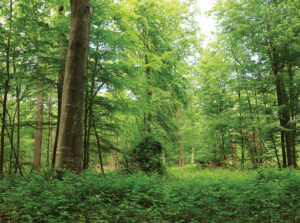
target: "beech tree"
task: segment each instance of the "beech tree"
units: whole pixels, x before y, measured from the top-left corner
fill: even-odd
[[[37,109],[37,125],[35,137],[35,145],[34,154],[33,169],[36,169],[41,167],[41,160],[42,140],[43,122],[44,96],[44,88],[43,79],[41,76],[38,90]],[[44,75],[42,74],[40,73],[40,75]]]
[[[64,168],[79,173],[82,171],[82,147],[83,125],[83,116],[84,98],[86,75],[88,51],[89,40],[90,6],[90,0],[74,0],[70,1],[71,7],[71,29],[65,72],[62,97],[61,119],[60,121],[56,163],[55,167]]]

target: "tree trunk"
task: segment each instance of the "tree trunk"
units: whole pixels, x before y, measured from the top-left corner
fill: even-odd
[[[13,4],[12,0],[10,0],[9,26],[7,42],[6,51],[6,78],[4,88],[4,97],[2,107],[2,117],[1,136],[1,142],[0,161],[0,175],[4,174],[3,173],[4,165],[4,157],[5,143],[5,139],[4,134],[5,136],[6,120],[7,100],[9,88],[10,76],[10,50],[11,36],[12,16],[13,8]]]
[[[246,90],[248,104],[250,115],[250,117],[252,125],[252,131],[248,132],[248,138],[250,133],[250,135],[251,139],[247,140],[253,143],[250,143],[250,149],[251,159],[255,169],[256,167],[257,169],[257,165],[259,165],[259,161],[257,155],[257,149],[258,145],[256,141],[256,136],[255,129],[254,125],[255,125],[253,114],[253,110],[248,91],[247,87]]]
[[[90,0],[71,0],[71,33],[69,43],[68,53],[66,63],[65,75],[63,89],[62,102],[61,117],[59,129],[58,145],[57,147],[56,162],[55,166],[59,168],[64,168],[78,173],[82,172],[83,167],[82,162],[82,147],[84,102],[84,98],[86,75],[88,51],[89,35]]]
[[[285,131],[281,131],[281,146],[282,154],[283,168],[286,168],[287,166],[286,150],[285,147]]]
[[[103,163],[102,154],[101,148],[100,141],[96,128],[94,117],[92,117],[94,131],[96,139],[98,152],[99,159],[99,163],[101,170],[102,173],[104,173],[104,167]],[[91,115],[93,115],[92,113],[91,111]]]
[[[288,62],[288,66],[289,82],[289,102],[290,118],[292,122],[291,124],[290,122],[291,136],[291,152],[293,156],[293,162],[295,167],[297,167],[297,163],[296,158],[297,160],[296,151],[296,145],[297,125],[297,120],[296,122],[297,116],[298,100],[300,91],[299,90],[299,86],[297,86],[295,85],[294,76],[295,76],[292,65]]]
[[[276,140],[274,136],[272,131],[269,131],[268,134],[271,139],[271,140],[275,154],[278,167],[281,168],[281,165],[279,157],[278,150],[276,144]],[[265,96],[263,89],[262,92],[263,100],[265,111],[267,111],[267,103],[266,94]],[[284,156],[285,157],[285,151],[283,147],[283,153],[282,153]],[[270,124],[270,121],[267,117],[267,123]],[[281,144],[284,145],[284,144],[285,143]],[[285,160],[287,159],[283,159]],[[287,164],[283,164],[285,165]],[[285,167],[287,166],[283,166]]]
[[[258,105],[257,94],[256,89],[254,88],[255,104],[257,117],[258,131],[258,135],[257,133],[258,138],[257,141],[258,141],[257,143],[259,154],[258,160],[260,165],[264,164],[263,163],[263,149],[261,133],[261,127],[259,111]]]
[[[221,148],[222,160],[224,163],[225,165],[226,159],[225,144],[224,134],[224,130],[222,126],[221,137]]]
[[[278,69],[278,65],[274,64],[273,63],[272,69],[276,79],[276,88],[277,96],[278,108],[278,112],[280,124],[284,129],[289,129],[290,115],[289,107],[288,102],[288,96],[284,85],[283,78],[280,73]],[[294,155],[292,147],[292,141],[293,137],[291,135],[290,131],[282,130],[281,137],[282,145],[282,149],[285,147],[286,152],[287,156],[287,166],[294,166]],[[284,146],[284,142],[285,140],[285,144]],[[283,152],[283,156],[284,158],[284,154]],[[284,166],[284,161],[283,164]]]
[[[276,145],[276,142],[272,133],[270,135],[272,144],[275,152],[276,160],[278,167],[281,168],[281,165],[278,152]]]
[[[192,146],[192,150],[191,159],[191,164],[194,164],[195,162],[195,150],[194,146]]]
[[[113,154],[114,169],[118,169],[118,151],[115,150]],[[119,138],[117,134],[116,139],[116,148],[119,149]]]
[[[44,96],[44,92],[43,80],[41,79],[39,84],[39,88],[37,106],[37,125],[35,137],[35,145],[34,154],[33,169],[36,169],[41,167],[41,155],[42,139],[43,121],[43,112]]]
[[[19,104],[21,104],[17,101],[19,101],[19,95],[18,88],[17,86],[16,93],[16,109],[14,114],[13,117],[10,118],[10,124],[11,136],[12,142],[14,142],[15,124],[15,117],[17,114],[18,122],[19,124]],[[12,171],[12,166],[13,150],[13,144],[11,147],[10,153],[9,170],[9,175],[11,175]],[[15,58],[13,56],[13,74],[16,74]],[[15,163],[15,172],[17,172],[17,166]],[[16,155],[18,158],[18,152],[17,150]],[[19,129],[20,128],[16,129],[19,130]],[[19,140],[18,138],[17,141]]]
[[[17,167],[19,170],[20,175],[23,176],[20,164],[18,160],[18,158],[14,147],[13,140],[12,136],[8,129],[7,124],[6,126],[6,130],[10,143],[12,151],[12,152],[15,158]]]
[[[89,115],[89,111],[88,106],[89,108],[88,91],[88,85],[86,85],[85,99],[84,112],[84,131],[83,148],[83,170],[88,169],[89,163],[89,149],[90,129]]]
[[[293,136],[290,130],[291,130],[290,121],[291,121],[290,98],[289,98],[285,84],[285,77],[283,77],[284,68],[286,64],[285,64],[280,55],[281,53],[273,46],[273,42],[269,40],[269,48],[270,46],[269,55],[270,61],[272,62],[271,66],[273,75],[275,76],[275,82],[277,97],[278,111],[278,115],[281,127],[283,128],[281,135],[282,149],[285,146],[286,153],[287,157],[287,166],[295,166],[295,155],[293,151]],[[288,63],[288,72],[289,70],[289,61]],[[283,143],[285,139],[285,145]],[[283,137],[284,134],[284,139]]]
[[[178,124],[178,139],[179,155],[179,165],[180,167],[184,166],[184,156],[182,144],[182,137],[180,131],[180,126],[179,122],[180,120],[180,112],[178,108],[176,111],[176,116]]]
[[[148,56],[146,53],[145,58],[145,62],[147,67],[146,68],[146,75],[147,85],[151,84],[150,83],[151,73],[151,69],[150,69]],[[150,111],[148,111],[147,116],[147,121],[145,117],[144,116],[144,120],[146,123],[146,128],[148,133],[151,133],[151,124],[152,116]],[[148,106],[149,106],[151,102],[151,98],[153,93],[147,86],[147,102]]]
[[[237,161],[236,146],[236,142],[234,138],[232,138],[232,157],[233,167],[237,168],[235,167],[237,167]]]
[[[9,175],[11,175],[12,171],[12,163],[13,153],[13,149],[12,146],[10,150],[9,161]],[[14,135],[14,131],[12,127],[11,130],[11,136],[13,140]]]
[[[53,168],[55,166],[56,158],[57,145],[58,141],[59,129],[61,113],[62,94],[64,79],[65,73],[65,69],[67,50],[68,40],[64,34],[61,34],[59,40],[58,39],[58,44],[60,47],[60,51],[59,70],[58,74],[57,91],[57,98],[58,102],[57,113],[57,122],[55,138],[54,144],[52,148],[52,164]],[[64,9],[63,6],[59,6],[59,7],[58,11],[61,16]]]
[[[56,132],[56,128],[53,127],[54,123],[52,123],[51,130],[51,157],[52,159],[51,164],[52,164],[54,152],[55,137]]]
[[[84,123],[85,127],[84,140],[84,154],[83,165],[83,169],[88,169],[89,165],[89,151],[90,137],[90,133],[92,125],[92,108],[94,100],[93,94],[95,86],[95,74],[97,66],[97,57],[96,59],[95,66],[94,68],[90,92],[87,91],[86,94],[85,114]]]
[[[49,119],[48,134],[47,144],[46,159],[46,166],[49,167],[49,159],[50,155],[51,139],[51,124]]]
[[[246,138],[244,138],[242,130],[241,131],[240,135],[241,133],[241,164],[243,168],[245,164],[245,143],[244,145],[245,140],[244,139]]]
[[[244,143],[244,139],[242,124],[242,116],[241,99],[241,92],[239,89],[238,93],[239,105],[239,119],[240,117],[239,124],[240,131],[241,145],[241,166],[244,167],[245,159]]]
[[[52,90],[51,88],[50,95],[49,108],[48,125],[49,123],[48,128],[48,133],[47,148],[46,165],[48,167],[49,167],[50,161],[50,150],[52,147],[52,104],[53,100],[52,95]]]
[[[16,98],[17,102],[16,106],[17,112],[17,146],[16,151],[17,149],[16,153],[17,159],[19,159],[20,153],[20,95],[21,85],[20,87],[16,87]],[[15,174],[17,171],[17,164],[15,167]]]

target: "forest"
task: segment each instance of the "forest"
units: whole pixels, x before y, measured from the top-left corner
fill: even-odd
[[[201,222],[205,223],[230,222],[300,222],[300,130],[298,121],[300,112],[300,0],[67,0],[1,0],[0,9],[0,222],[134,222]],[[216,30],[207,35],[202,32],[206,25],[200,19],[203,15],[215,20]],[[213,7],[205,13],[199,6],[199,2],[213,2]]]

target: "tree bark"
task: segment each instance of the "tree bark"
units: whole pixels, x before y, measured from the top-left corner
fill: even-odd
[[[280,124],[284,129],[281,134],[282,148],[286,147],[285,148],[287,156],[286,155],[287,161],[287,166],[294,166],[294,155],[292,147],[292,140],[293,138],[289,130],[285,129],[289,129],[290,115],[289,107],[288,102],[288,97],[283,80],[281,73],[279,71],[278,66],[277,64],[273,64],[272,69],[276,79],[276,88],[277,96],[278,108],[278,112]],[[285,144],[283,144],[284,142],[285,140]],[[284,139],[283,137],[284,134]]]
[[[101,148],[100,141],[97,131],[94,118],[93,116],[92,118],[94,131],[96,139],[98,152],[99,159],[99,163],[101,170],[102,173],[104,173],[104,167],[103,163],[102,154]],[[91,111],[91,115],[93,115],[92,113]]]
[[[34,154],[33,169],[37,169],[41,167],[41,157],[42,139],[43,121],[43,115],[44,93],[44,89],[43,80],[41,79],[39,84],[39,88],[37,106],[37,125],[35,137],[35,145]]]
[[[17,159],[19,159],[20,153],[20,97],[21,85],[20,87],[16,87],[16,98],[17,102],[16,106],[17,112],[17,144],[16,153]],[[17,172],[17,164],[15,167],[15,172]]]
[[[182,137],[180,131],[180,123],[179,125],[180,117],[180,112],[178,108],[176,111],[176,116],[178,124],[178,139],[179,155],[179,165],[180,167],[184,166],[184,154],[182,144]]]
[[[297,125],[297,120],[296,122],[297,117],[297,113],[299,93],[299,86],[295,86],[294,76],[295,76],[293,69],[293,66],[288,62],[287,66],[289,78],[289,102],[290,118],[292,122],[291,124],[290,122],[291,136],[291,154],[292,152],[294,166],[297,167],[297,162],[296,149],[296,145]]]
[[[13,149],[12,146],[10,150],[9,161],[9,175],[11,175],[12,171],[12,163],[13,153]],[[13,141],[14,133],[14,128],[11,124],[11,135]]]
[[[287,166],[286,150],[285,147],[285,131],[281,131],[281,148],[282,154],[283,168],[286,168]]]
[[[84,150],[83,155],[84,153],[83,165],[83,169],[88,169],[89,165],[89,149],[90,139],[90,135],[92,124],[92,110],[94,99],[94,94],[93,96],[95,85],[95,78],[98,61],[98,59],[96,56],[95,61],[96,59],[95,64],[93,71],[91,83],[90,92],[88,92],[88,89],[87,89],[85,97],[86,97],[85,104],[85,110],[84,127],[85,125],[84,132]],[[97,52],[98,48],[98,46],[96,50]]]
[[[57,123],[54,144],[52,148],[52,164],[53,168],[55,166],[56,156],[57,147],[59,131],[59,128],[61,113],[62,93],[64,80],[65,72],[66,57],[67,53],[67,48],[68,42],[66,36],[62,33],[59,40],[58,39],[58,44],[60,47],[60,51],[59,70],[58,74],[57,91],[57,98],[58,102],[57,113]],[[63,6],[59,6],[59,7],[58,11],[61,16],[64,9]]]
[[[19,120],[19,104],[21,104],[17,101],[19,101],[19,95],[18,88],[17,86],[16,95],[16,109],[14,114],[13,117],[10,117],[10,126],[12,142],[14,142],[15,124],[15,117],[17,114],[18,122]],[[9,175],[11,175],[12,171],[12,165],[13,151],[13,147],[11,146],[10,154],[9,165]],[[14,56],[13,58],[13,74],[15,74],[16,73],[15,58]],[[17,166],[15,163],[15,172],[17,172]],[[18,152],[16,152],[17,157],[18,156]],[[19,140],[20,139],[17,139],[17,143]],[[19,129],[20,128],[16,129],[19,130]],[[9,117],[9,114],[8,115]]]
[[[61,118],[60,122],[58,142],[55,167],[64,168],[77,173],[81,173],[83,168],[82,161],[82,147],[84,102],[84,98],[86,75],[88,51],[89,34],[90,0],[71,0],[71,29],[65,73],[62,98]]]
[[[254,86],[254,90],[255,102],[256,112],[258,128],[257,131],[258,129],[258,135],[257,133],[258,138],[257,142],[259,153],[259,155],[258,160],[260,165],[264,164],[263,163],[263,147],[262,142],[261,129],[261,125],[259,111],[258,104],[257,93],[255,88]]]
[[[257,145],[258,145],[256,141],[256,134],[254,125],[255,125],[253,114],[253,110],[252,105],[250,99],[249,93],[247,88],[246,87],[246,92],[248,104],[249,109],[250,117],[252,124],[252,131],[248,132],[248,136],[246,137],[251,137],[251,139],[248,139],[248,142],[253,142],[249,144],[250,146],[250,153],[252,162],[254,166],[254,168],[257,168],[258,164],[259,166],[259,161],[257,155]]]
[[[232,138],[232,157],[233,167],[237,168],[235,167],[237,167],[237,161],[236,146],[236,142],[234,138]]]
[[[88,89],[88,85],[86,85],[85,99],[84,112],[84,131],[83,148],[83,170],[88,169],[89,163],[89,145],[90,133],[90,129],[91,123],[90,125],[89,111],[88,107],[89,107]]]
[[[13,4],[12,0],[10,0],[9,19],[9,26],[7,42],[6,51],[6,78],[4,88],[4,96],[2,108],[2,117],[1,136],[1,141],[0,160],[0,175],[4,174],[3,173],[4,165],[4,157],[5,143],[5,139],[4,134],[5,136],[6,120],[7,100],[9,88],[10,76],[10,54],[11,34],[12,18],[13,8]]]
[[[50,100],[48,105],[49,107],[48,124],[49,124],[48,127],[48,134],[47,147],[46,162],[46,166],[49,167],[50,163],[50,150],[52,147],[52,104],[53,100],[52,95],[52,90],[51,88],[50,95]]]
[[[275,78],[275,82],[277,97],[278,111],[278,115],[281,127],[283,129],[281,133],[282,148],[285,147],[286,153],[287,162],[287,166],[295,166],[295,159],[292,146],[293,146],[293,136],[290,130],[291,113],[289,104],[290,100],[289,96],[288,96],[285,82],[285,78],[283,76],[284,68],[286,64],[281,56],[281,52],[275,47],[272,41],[269,41],[269,52],[268,52],[271,63],[271,68]],[[285,139],[285,146],[283,143]],[[282,139],[284,134],[284,140]]]
[[[20,175],[23,176],[20,163],[19,162],[16,152],[14,147],[13,140],[12,136],[8,129],[7,125],[5,126],[6,130],[10,143],[13,154],[15,158],[17,167],[19,170]]]
[[[272,131],[269,131],[268,134],[271,139],[272,144],[274,149],[275,154],[278,167],[281,168],[281,165],[279,157],[278,150],[276,144],[276,140]],[[263,100],[265,111],[267,111],[267,102],[266,95],[265,95],[263,90],[262,89]],[[283,153],[282,153],[284,156],[285,157],[285,151],[283,147]],[[267,123],[270,124],[270,121],[267,117]],[[286,163],[285,162],[284,167],[286,167]],[[285,158],[283,159],[286,160]],[[284,146],[284,143],[283,144]]]
[[[222,160],[224,163],[225,165],[226,161],[226,157],[225,146],[225,141],[224,136],[225,138],[224,133],[224,129],[222,126],[221,135],[221,150]]]
[[[50,155],[51,139],[51,124],[49,121],[48,134],[47,144],[46,159],[46,166],[49,167],[49,162],[50,164],[49,159]]]
[[[53,125],[51,127],[51,157],[52,159],[51,164],[52,164],[54,152],[54,145],[55,141],[54,143],[55,140],[56,128],[53,127],[54,123],[52,123]]]
[[[241,144],[241,164],[243,168],[244,166],[245,160],[244,143],[244,136],[242,128],[242,116],[241,99],[241,92],[239,89],[238,93],[239,105],[239,114],[240,118],[239,123],[240,132]]]

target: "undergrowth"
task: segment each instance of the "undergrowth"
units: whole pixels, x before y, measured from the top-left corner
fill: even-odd
[[[56,179],[48,172],[34,172],[23,177],[7,176],[0,181],[0,221],[21,222],[149,222],[273,222],[300,222],[300,174],[295,170],[260,169],[256,171],[245,171],[222,169],[208,170],[210,169],[198,170],[192,166],[181,168],[168,168],[166,176],[137,174],[128,175],[115,172],[105,175],[92,171],[88,171],[80,175],[65,173],[62,179]]]

